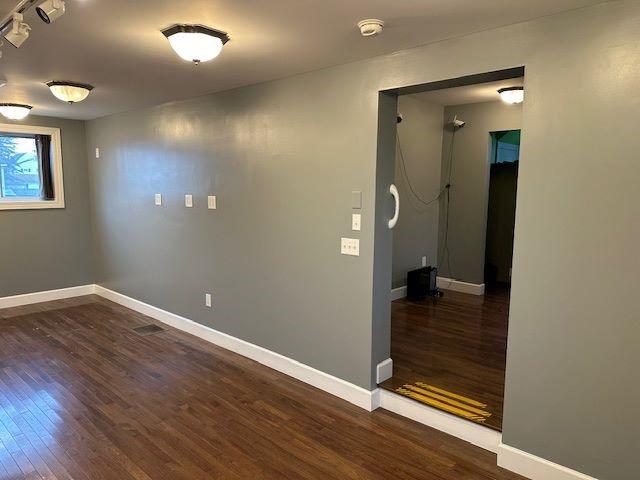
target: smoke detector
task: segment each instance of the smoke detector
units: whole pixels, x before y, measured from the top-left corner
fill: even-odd
[[[378,35],[382,32],[384,25],[384,21],[377,19],[369,19],[360,21],[357,25],[361,32],[362,36],[366,37]]]

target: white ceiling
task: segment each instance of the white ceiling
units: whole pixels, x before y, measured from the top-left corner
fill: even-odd
[[[412,97],[432,103],[444,106],[462,105],[474,103],[478,103],[496,101],[501,101],[497,91],[501,88],[524,85],[524,77],[519,78],[457,87],[437,90],[421,93],[411,95]]]
[[[67,13],[55,23],[47,26],[38,19],[33,9],[25,16],[33,29],[30,39],[18,50],[5,43],[0,61],[0,76],[6,77],[8,84],[0,89],[0,102],[28,103],[34,106],[33,114],[83,119],[89,119],[117,112],[191,97],[273,79],[382,54],[472,32],[509,24],[601,2],[595,0],[238,0],[67,0]],[[179,59],[159,30],[175,23],[199,23],[227,31],[232,39],[216,60],[196,67]],[[70,106],[56,100],[43,84],[52,79],[91,83],[96,87],[89,99],[80,104]],[[373,38],[362,38],[355,26],[360,19],[382,18],[388,24],[381,36]],[[0,0],[0,15],[4,16],[18,0]]]

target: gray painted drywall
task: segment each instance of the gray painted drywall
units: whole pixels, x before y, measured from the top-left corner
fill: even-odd
[[[453,146],[453,162],[450,195],[449,228],[447,246],[448,254],[442,251],[445,249],[446,213],[445,203],[440,210],[439,233],[439,275],[475,284],[484,284],[484,274],[489,172],[489,154],[491,145],[490,132],[503,130],[520,129],[522,125],[522,105],[509,105],[500,101],[446,107],[444,111],[445,122],[450,122],[456,115],[466,123],[465,127],[456,131]],[[442,186],[447,184],[453,132],[449,127],[444,131],[442,147]]]
[[[635,130],[640,104],[640,3],[619,1],[458,38],[364,61],[188,101],[101,119],[88,124],[88,150],[100,145],[104,158],[91,161],[96,249],[102,284],[271,349],[368,388],[377,362],[388,356],[388,310],[391,276],[392,235],[383,223],[391,208],[384,198],[390,170],[379,160],[395,161],[383,143],[377,156],[379,126],[391,129],[393,120],[378,118],[378,91],[526,64],[526,100],[523,110],[523,138],[516,231],[503,441],[510,445],[605,480],[628,480],[635,473],[640,432],[635,417],[640,388],[635,367],[640,360],[638,309],[634,291],[640,266],[636,248],[640,232],[638,200],[633,195],[640,181],[636,155],[640,142]],[[350,233],[350,191],[363,190],[363,225],[360,258],[339,256],[339,238]],[[201,206],[207,192],[219,195],[220,209],[210,213]],[[182,208],[182,194],[195,193],[196,209]],[[205,290],[214,291],[214,311],[203,308]],[[165,193],[165,207],[153,208],[155,192]],[[381,174],[375,198],[376,168]],[[382,114],[395,115],[387,104]],[[376,267],[374,276],[374,217]]]
[[[403,120],[398,126],[398,134],[400,139],[406,172],[406,176],[403,171],[399,147],[396,152],[395,171],[395,182],[402,200],[401,214],[396,227],[393,232],[393,288],[405,286],[407,272],[421,266],[422,256],[426,256],[428,265],[437,265],[438,221],[439,201],[431,202],[437,197],[440,190],[440,173],[442,153],[443,119],[444,106],[425,101],[414,95],[403,95],[398,97],[398,112],[403,115]],[[411,186],[420,199],[411,193],[406,177],[410,179]],[[421,201],[432,204],[425,206]]]
[[[85,139],[84,122],[46,117],[30,116],[23,121],[15,122],[1,118],[0,123],[56,127],[61,129],[65,199],[65,209],[21,210],[0,210],[0,297],[89,284],[93,283],[89,208],[88,175],[85,153]]]

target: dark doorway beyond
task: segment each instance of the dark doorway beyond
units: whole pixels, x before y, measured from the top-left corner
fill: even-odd
[[[510,284],[513,253],[515,218],[520,142],[520,130],[510,130],[491,133],[492,143],[492,149],[490,161],[490,172],[487,219],[485,258],[485,283],[489,285],[496,284]]]
[[[394,361],[393,377],[379,386],[393,392],[407,384],[423,383],[487,404],[485,410],[491,414],[482,424],[501,431],[509,306],[509,287],[494,285],[489,288],[484,296],[448,291],[444,297],[417,302],[408,302],[405,298],[392,303],[391,326],[391,350]]]

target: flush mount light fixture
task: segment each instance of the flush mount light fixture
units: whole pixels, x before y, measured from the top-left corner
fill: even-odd
[[[86,99],[94,87],[91,85],[65,81],[51,81],[46,84],[54,96],[60,100],[71,104],[80,102]]]
[[[498,90],[499,95],[504,102],[510,104],[518,104],[523,102],[524,98],[524,87],[519,86],[517,87],[512,87],[502,88]]]
[[[49,24],[55,21],[59,18],[65,13],[66,9],[65,0],[47,0],[36,8],[36,12],[43,22]]]
[[[384,21],[377,19],[366,19],[366,20],[359,21],[357,25],[360,30],[362,36],[366,37],[375,36],[381,33],[384,27]]]
[[[220,53],[224,44],[228,42],[230,38],[227,33],[200,25],[192,25],[178,24],[161,31],[169,41],[174,51],[182,58],[187,61],[191,61],[198,65],[199,63],[208,61],[217,57]]]
[[[31,106],[22,104],[6,103],[0,103],[0,114],[9,119],[14,120],[19,120],[23,119],[28,116],[32,108]]]
[[[17,13],[13,13],[11,28],[7,34],[4,37],[8,42],[16,48],[20,48],[21,45],[28,39],[30,34],[31,28],[28,24],[23,21],[24,19],[23,14],[15,12]]]

